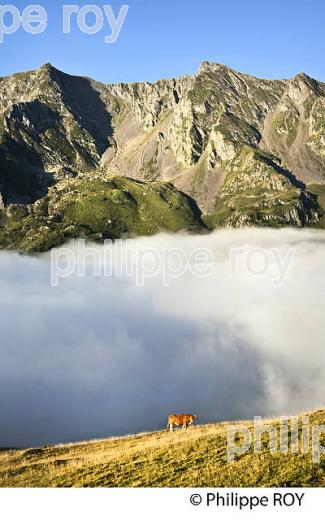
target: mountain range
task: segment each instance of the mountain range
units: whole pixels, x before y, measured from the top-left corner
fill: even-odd
[[[204,61],[195,75],[160,81],[154,83],[104,84],[89,78],[67,75],[48,63],[37,70],[0,78],[0,247],[32,252],[47,250],[73,237],[85,236],[95,240],[120,237],[153,234],[160,230],[177,231],[185,229],[197,232],[221,227],[266,226],[298,226],[325,227],[325,84],[302,73],[289,80],[266,80],[239,73],[223,65]]]

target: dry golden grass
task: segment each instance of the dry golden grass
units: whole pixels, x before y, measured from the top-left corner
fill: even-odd
[[[325,460],[317,464],[312,464],[311,449],[307,455],[299,455],[277,453],[271,454],[268,450],[268,435],[263,440],[263,451],[257,455],[251,450],[238,458],[231,464],[227,463],[226,452],[227,423],[191,427],[188,431],[179,430],[172,433],[163,431],[82,443],[53,446],[23,450],[0,450],[0,487],[7,487],[206,487],[219,487],[236,486],[240,487],[271,486],[325,486]],[[325,424],[325,410],[309,413],[311,425]],[[279,419],[269,419],[268,421],[279,428]],[[245,422],[251,429],[253,423]]]

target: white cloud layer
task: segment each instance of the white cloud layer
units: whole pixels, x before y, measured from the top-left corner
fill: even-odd
[[[174,281],[170,287],[162,287],[160,276],[147,280],[144,287],[136,287],[133,279],[112,277],[94,279],[90,274],[84,278],[71,277],[61,281],[58,288],[51,288],[49,254],[36,258],[0,252],[0,446],[23,446],[83,439],[162,428],[169,413],[187,411],[197,413],[201,422],[251,417],[255,415],[291,414],[302,410],[324,406],[325,362],[325,232],[286,230],[227,230],[205,236],[163,235],[135,240],[134,248],[181,248],[185,251],[206,247],[214,252],[216,260],[212,275],[207,278],[196,278],[188,272]],[[231,247],[264,248],[267,253],[275,249],[284,259],[290,247],[295,253],[282,284],[274,285],[276,266],[272,261],[265,275],[253,276],[242,265],[237,276],[230,275],[229,251]]]

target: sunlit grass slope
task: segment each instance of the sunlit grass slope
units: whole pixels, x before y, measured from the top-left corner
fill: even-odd
[[[226,461],[226,449],[227,423],[195,426],[186,431],[169,432],[163,431],[82,443],[17,450],[0,450],[0,487],[164,487],[211,487],[238,486],[243,487],[268,486],[325,486],[325,458],[318,464],[313,464],[310,450],[308,455],[299,455],[275,453],[271,454],[268,449],[268,436],[263,437],[263,451],[259,454],[254,454],[252,450],[239,457],[231,464]],[[325,423],[325,410],[321,410],[309,414],[311,426]],[[266,422],[271,423],[279,430],[279,419],[271,419]],[[246,421],[245,425],[252,429],[252,423]],[[301,439],[301,423],[299,433]]]

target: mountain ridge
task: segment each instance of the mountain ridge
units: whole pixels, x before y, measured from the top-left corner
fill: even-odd
[[[271,225],[278,227],[285,225],[323,227],[324,208],[317,202],[325,180],[325,84],[301,72],[289,80],[267,80],[240,73],[224,65],[207,62],[202,62],[196,75],[160,80],[154,83],[142,82],[105,84],[87,77],[68,75],[47,63],[36,70],[0,78],[0,205],[5,214],[9,205],[23,205],[28,207],[49,194],[50,187],[70,178],[97,177],[126,177],[132,181],[170,183],[177,190],[193,199],[211,226]],[[224,189],[232,183],[231,194]],[[313,194],[310,185],[318,185]]]
[[[77,74],[70,72],[65,72],[51,62],[42,63],[39,67],[22,71],[13,72],[0,77],[0,79],[12,78],[12,77],[36,72],[42,69],[53,69],[68,76],[91,80],[106,85],[127,85],[147,83],[151,85],[164,81],[170,81],[185,78],[192,78],[198,75],[207,68],[226,69],[238,74],[258,80],[265,81],[288,82],[300,76],[308,78],[325,85],[325,81],[313,77],[302,70],[296,73],[292,77],[274,78],[270,78],[246,72],[240,71],[233,67],[229,66],[224,63],[211,61],[212,60],[204,60],[198,64],[197,71],[192,74],[187,73],[150,80],[145,79],[141,80],[125,81],[108,81],[100,80],[86,74]]]

